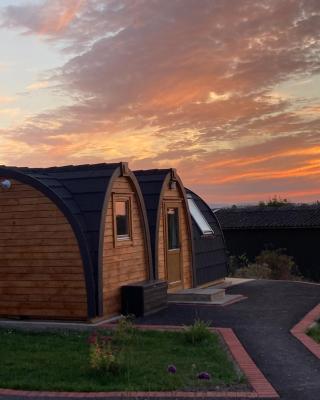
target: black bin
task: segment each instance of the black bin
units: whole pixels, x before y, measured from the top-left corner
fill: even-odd
[[[152,281],[146,281],[133,283],[122,287],[121,289],[122,301],[122,315],[134,314],[137,317],[149,315],[167,307],[167,291],[168,285],[167,281],[161,280],[156,280]]]

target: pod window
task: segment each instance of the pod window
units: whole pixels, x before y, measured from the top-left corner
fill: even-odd
[[[192,217],[196,223],[202,234],[206,236],[209,235],[213,235],[214,233],[213,229],[211,227],[198,207],[192,197],[188,196],[188,203],[190,212]]]
[[[131,213],[130,198],[115,198],[114,201],[115,228],[116,234],[116,240],[127,240],[131,239]]]
[[[179,209],[177,208],[168,208],[167,211],[167,216],[168,238],[168,249],[171,250],[179,249],[180,248],[179,237]]]

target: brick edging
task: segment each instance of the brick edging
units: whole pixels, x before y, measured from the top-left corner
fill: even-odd
[[[251,358],[244,348],[232,329],[228,328],[215,328],[222,336],[230,351],[240,368],[246,376],[250,384],[253,388],[258,397],[267,398],[279,398],[279,396],[275,390]]]
[[[280,397],[267,380],[248,354],[231,328],[212,328],[212,331],[218,332],[223,338],[230,352],[242,371],[246,376],[253,389],[251,392],[213,391],[202,392],[196,391],[190,392],[185,391],[135,392],[64,392],[42,391],[30,391],[10,389],[0,389],[0,396],[24,397],[28,398],[33,397],[61,398],[65,397],[70,398],[102,398],[106,399],[119,398],[133,398],[137,399],[158,398],[215,398],[271,398],[276,399]],[[144,325],[137,327],[140,329],[166,331],[180,331],[185,328],[179,326],[157,325]],[[114,327],[114,325],[109,324],[105,324],[104,327]]]
[[[318,358],[320,359],[320,344],[316,343],[313,339],[306,334],[307,329],[309,328],[316,319],[320,318],[320,304],[319,304],[306,314],[303,319],[290,330],[291,334],[295,337],[311,352]]]

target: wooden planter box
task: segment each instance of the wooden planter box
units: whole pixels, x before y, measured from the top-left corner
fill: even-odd
[[[157,280],[153,281],[146,281],[134,283],[121,287],[122,297],[122,315],[134,314],[137,317],[149,315],[167,307],[167,291],[168,285],[167,281],[161,280]]]

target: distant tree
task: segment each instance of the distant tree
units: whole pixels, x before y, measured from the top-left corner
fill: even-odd
[[[290,204],[288,200],[286,198],[282,198],[279,196],[275,195],[266,202],[262,201],[261,201],[257,204],[261,207],[279,207],[284,206]]]

